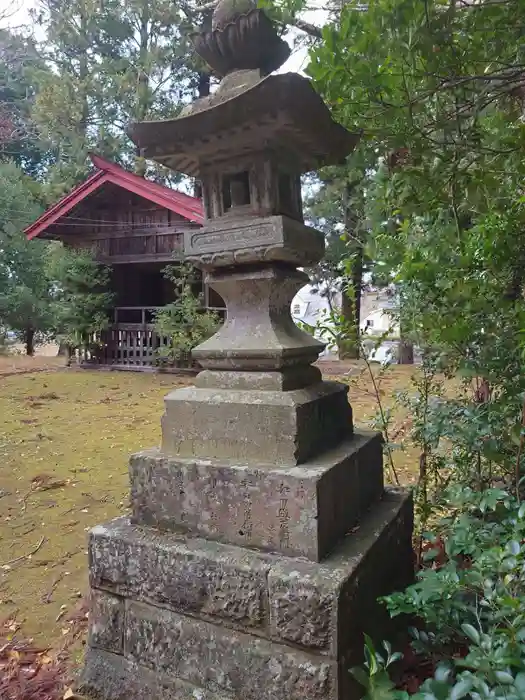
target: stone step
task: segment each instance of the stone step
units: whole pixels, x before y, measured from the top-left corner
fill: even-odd
[[[93,592],[90,643],[116,653],[123,653],[123,631],[126,625],[126,601],[140,602],[238,630],[337,659],[352,632],[358,629],[366,612],[361,598],[371,601],[395,583],[406,584],[413,574],[411,541],[412,507],[410,493],[388,489],[384,498],[366,517],[357,531],[349,535],[337,550],[321,564],[274,554],[268,554],[206,540],[159,532],[132,525],[126,517],[92,529],[89,542],[90,582]],[[337,620],[345,619],[344,628],[339,629]]]
[[[337,665],[330,659],[313,655],[240,632],[231,630],[149,605],[128,601],[126,608],[126,626],[124,632],[124,656],[153,670],[213,692],[230,694],[244,700],[326,700],[334,696],[337,679]]]
[[[412,518],[412,498],[408,492],[390,489],[352,534],[321,564],[302,558],[291,558],[137,527],[124,517],[92,530],[89,549],[92,595],[88,657],[82,687],[97,697],[114,700],[114,695],[95,695],[104,684],[99,674],[118,676],[127,663],[141,664],[159,677],[183,682],[210,692],[241,700],[346,700],[351,687],[350,667],[362,655],[363,632],[389,635],[375,597],[405,586],[413,577],[411,538]],[[105,668],[116,657],[114,669]]]
[[[124,656],[93,647],[88,650],[82,675],[78,687],[79,692],[98,699],[175,700],[197,699],[208,700],[325,700],[336,697],[337,667],[330,659],[311,656],[306,653],[226,629],[155,607],[138,603],[128,603],[127,608],[127,621],[124,639]]]
[[[335,448],[301,466],[281,466],[212,460],[194,460],[171,457],[158,450],[149,450],[133,455],[130,461],[131,494],[133,519],[136,524],[201,536],[227,543],[279,552],[289,556],[302,556],[314,561],[321,561],[356,524],[383,492],[382,443],[380,434],[360,432]]]
[[[191,386],[178,388],[165,397],[165,413],[162,417],[162,449],[164,453],[183,458],[229,460],[244,462],[289,465],[303,464],[320,454],[330,445],[335,446],[353,433],[352,412],[348,399],[348,386],[340,383],[319,381],[314,385],[289,391],[244,389],[222,389]]]
[[[78,685],[78,692],[89,697],[100,698],[111,700],[235,700],[232,696],[222,693],[217,694],[203,689],[196,686],[152,671],[131,659],[98,649],[89,649],[85,659],[85,665],[80,683]]]

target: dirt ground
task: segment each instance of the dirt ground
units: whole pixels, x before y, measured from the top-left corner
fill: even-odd
[[[128,505],[127,460],[131,452],[158,444],[164,395],[175,386],[192,380],[169,375],[63,369],[63,358],[39,356],[32,359],[19,357],[0,358],[0,620],[15,634],[46,644],[68,633],[64,622],[87,589],[86,533],[93,526],[126,512]],[[349,383],[356,424],[368,427],[376,409],[366,369],[355,364],[326,366],[327,373],[342,372],[341,378]],[[391,404],[394,391],[407,387],[413,368],[396,367],[387,374],[380,387],[385,405]],[[418,458],[412,448],[396,453],[396,467],[403,483],[413,481]],[[408,429],[406,417],[399,413],[394,426],[398,441]]]
[[[23,352],[23,347],[20,345],[13,346],[11,353],[6,355],[0,354],[0,376],[11,375],[9,374],[32,372],[59,368],[64,366],[64,357],[57,357],[58,346],[54,344],[46,344],[48,345],[37,346],[34,357],[27,357]]]

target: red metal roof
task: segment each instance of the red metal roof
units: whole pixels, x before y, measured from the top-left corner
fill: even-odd
[[[203,207],[199,199],[140,177],[111,162],[106,160],[99,156],[91,155],[91,159],[97,171],[51,207],[32,224],[25,229],[26,238],[31,239],[41,234],[59,219],[64,216],[80,202],[107,183],[112,183],[177,214],[192,222],[203,223]]]

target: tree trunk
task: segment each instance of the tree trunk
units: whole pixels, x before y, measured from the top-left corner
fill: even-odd
[[[197,73],[197,97],[200,98],[208,97],[210,95],[211,81],[211,75],[209,71],[201,70]],[[203,13],[201,18],[202,22],[201,29],[203,31],[207,31],[211,30],[212,24],[212,19],[213,11],[209,10]],[[194,197],[202,200],[202,184],[200,180],[195,180],[194,185]]]
[[[79,52],[78,57],[79,65],[78,69],[79,85],[81,100],[81,111],[80,120],[78,126],[78,132],[84,143],[87,136],[90,112],[87,90],[87,82],[89,75],[88,52],[90,45],[88,37],[88,19],[86,14],[81,6],[79,22],[80,23],[79,32]]]
[[[399,342],[398,349],[398,364],[403,365],[407,365],[414,364],[414,347],[412,342],[408,340],[401,337]]]
[[[144,121],[148,116],[151,105],[152,99],[150,91],[150,76],[146,69],[148,62],[150,30],[150,9],[148,3],[144,3],[140,21],[139,41],[140,43],[136,98],[137,98],[135,118],[138,122]],[[135,150],[135,174],[145,179],[147,169],[147,164],[143,154],[143,150],[137,146]]]
[[[357,238],[356,218],[350,207],[350,197],[355,185],[348,182],[345,187],[344,198],[344,222],[345,230],[351,237],[349,248],[355,255],[350,277],[345,290],[343,290],[341,312],[346,328],[350,330],[348,335],[339,344],[339,359],[360,359],[360,310],[362,290],[363,266],[363,245]]]
[[[25,332],[25,341],[26,355],[31,357],[34,356],[34,341],[35,333],[34,328],[28,327]]]
[[[198,98],[206,97],[210,95],[211,79],[211,73],[207,70],[199,70],[197,80],[197,84]],[[210,31],[212,27],[213,10],[206,10],[201,17],[201,31]]]
[[[197,76],[197,90],[198,98],[203,98],[210,95],[210,90],[211,76],[209,72],[200,71]],[[202,197],[202,184],[200,180],[195,180],[194,185],[194,197],[201,199]],[[205,14],[204,29],[211,29],[211,13]]]
[[[198,72],[198,81],[197,85],[198,89],[198,97],[201,98],[206,97],[210,95],[210,85],[211,77],[209,72]]]
[[[64,342],[60,342],[59,347],[57,354],[58,357],[65,357],[66,361],[66,366],[69,367],[72,361],[73,350],[72,346],[68,343]]]
[[[401,294],[399,298],[400,319],[399,332],[398,357],[398,364],[405,365],[414,364],[414,348],[412,340],[407,335],[407,331],[406,324],[403,317],[403,294]]]

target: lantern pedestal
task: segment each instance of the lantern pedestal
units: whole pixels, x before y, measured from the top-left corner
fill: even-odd
[[[95,528],[90,535],[90,583],[93,595],[88,648],[79,691],[100,700],[349,700],[360,696],[348,670],[361,659],[365,634],[389,637],[387,619],[376,598],[410,582],[412,575],[412,501],[408,492],[384,489],[381,436],[354,430],[347,385],[324,381],[314,364],[324,346],[295,325],[290,314],[291,299],[308,278],[299,268],[316,264],[324,254],[324,236],[303,223],[300,175],[322,165],[342,163],[359,138],[336,124],[308,81],[297,75],[267,75],[286,59],[287,49],[264,14],[248,0],[221,0],[215,11],[213,29],[194,38],[197,51],[224,78],[216,93],[187,107],[178,119],[134,125],[129,133],[147,158],[201,179],[206,220],[202,230],[186,232],[185,252],[227,304],[227,317],[222,329],[192,352],[203,369],[192,386],[177,389],[166,397],[161,448],[133,455],[130,464],[132,515]]]

